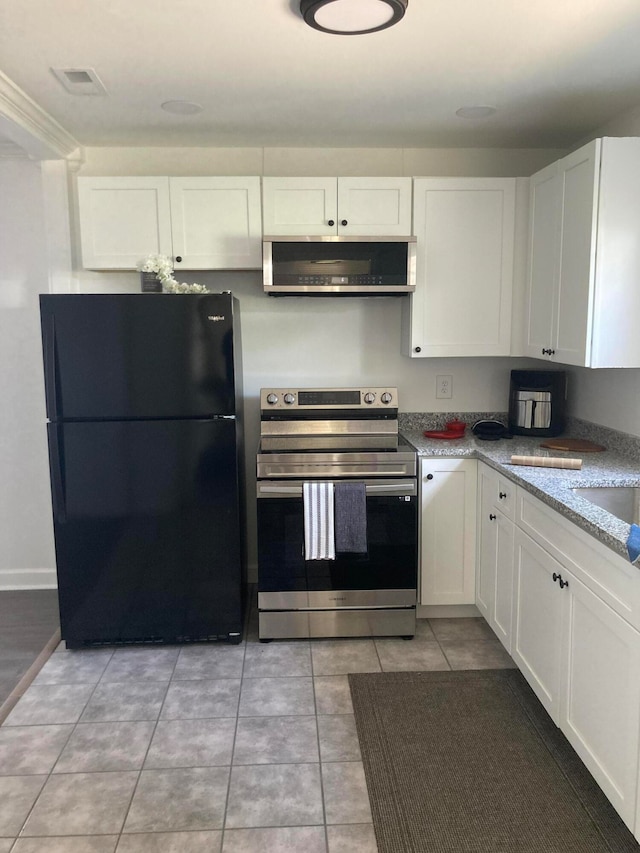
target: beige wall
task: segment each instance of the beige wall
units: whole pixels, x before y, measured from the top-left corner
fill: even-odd
[[[510,177],[527,176],[567,153],[565,149],[477,149],[463,148],[451,149],[253,148],[149,148],[87,148],[79,174],[85,176],[108,175],[233,175],[306,176],[477,176]]]

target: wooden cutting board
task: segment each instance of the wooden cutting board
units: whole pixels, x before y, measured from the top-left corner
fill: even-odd
[[[541,443],[540,447],[543,448],[562,451],[579,452],[584,453],[605,451],[606,447],[584,439],[558,438],[553,438]]]

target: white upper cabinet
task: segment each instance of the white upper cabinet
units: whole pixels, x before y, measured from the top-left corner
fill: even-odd
[[[263,232],[269,236],[411,236],[411,178],[394,177],[386,178],[334,178],[264,177],[263,182]]]
[[[168,177],[79,177],[78,190],[82,258],[83,267],[90,269],[137,269],[141,261],[149,254],[163,254],[172,257],[172,243]]]
[[[262,234],[260,208],[260,179],[256,177],[198,177],[194,178],[170,178],[171,219],[172,223],[174,261],[176,268],[193,269],[239,269],[262,268]]]
[[[595,140],[531,177],[530,212],[530,237],[525,329],[525,354],[565,364],[593,367],[640,367],[640,342],[635,323],[640,307],[640,221],[638,216],[640,192],[640,138],[606,138]]]
[[[91,269],[136,269],[148,254],[164,254],[172,258],[176,269],[245,269],[260,268],[262,264],[261,231],[260,178],[243,176],[183,178],[155,177],[78,177],[79,208],[83,267]]]
[[[488,356],[510,355],[511,342],[511,313],[514,267],[515,179],[489,178],[419,178],[414,181],[414,227],[417,240],[417,287],[405,306],[403,341],[404,353],[413,357]]]

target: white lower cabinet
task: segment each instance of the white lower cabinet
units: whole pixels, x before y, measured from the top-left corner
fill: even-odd
[[[514,584],[514,631],[512,647],[512,657],[547,711],[557,725],[559,719],[562,625],[562,607],[567,596],[561,596],[557,578],[562,570],[561,565],[526,534],[517,528],[515,533]]]
[[[448,605],[473,604],[475,599],[477,460],[449,459],[429,459],[421,460],[421,479],[420,483],[422,516],[420,558],[420,604],[425,605]]]
[[[515,529],[514,626],[512,656],[543,705],[567,738],[627,825],[634,829],[638,780],[640,688],[640,633],[525,532]]]
[[[476,605],[507,650],[511,653],[514,525],[511,519],[515,486],[499,476],[498,472],[482,463],[478,464],[478,511],[477,530],[478,536],[476,594]]]
[[[627,825],[634,828],[638,776],[639,720],[640,702],[640,634],[619,616],[580,581],[565,574],[570,585],[562,591],[567,594],[563,610],[563,654],[561,678],[562,690],[559,724],[563,732]]]

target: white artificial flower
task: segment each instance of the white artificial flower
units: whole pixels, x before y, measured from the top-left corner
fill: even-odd
[[[173,279],[163,282],[163,288],[164,292],[173,293],[208,293],[210,292],[208,288],[202,285],[196,284],[179,283],[174,279]]]
[[[155,272],[158,278],[171,276],[173,272],[173,266],[171,261],[166,255],[150,254],[145,260],[140,268],[140,271],[145,272]]]
[[[165,255],[152,254],[148,256],[140,267],[140,272],[154,272],[157,278],[162,284],[164,292],[173,293],[210,293],[209,289],[205,286],[197,284],[178,283],[173,276],[173,266],[171,260]]]

